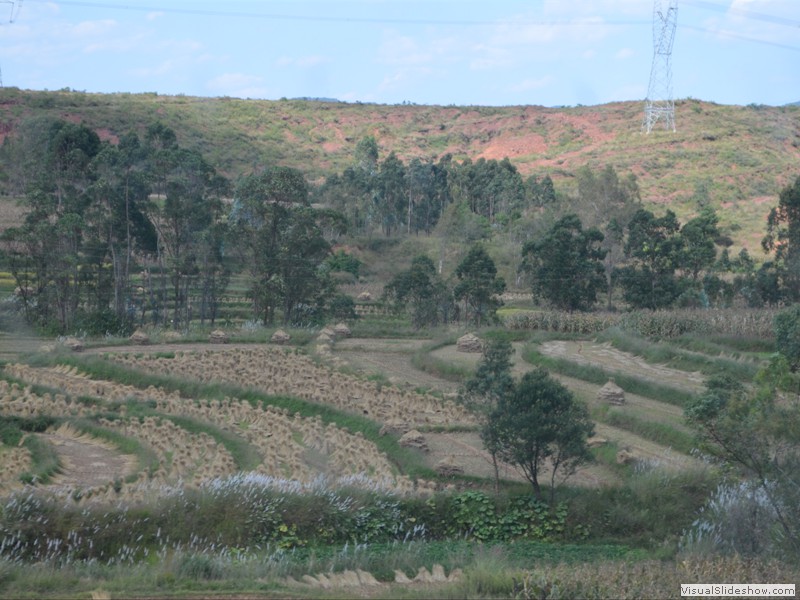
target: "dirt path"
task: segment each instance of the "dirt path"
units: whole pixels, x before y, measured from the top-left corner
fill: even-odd
[[[120,454],[113,446],[90,436],[80,434],[67,427],[62,427],[57,430],[37,435],[52,445],[57,453],[61,467],[60,471],[47,486],[49,487],[77,489],[101,486],[135,472],[138,464],[135,456]]]

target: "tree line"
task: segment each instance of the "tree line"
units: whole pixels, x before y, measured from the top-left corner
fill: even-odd
[[[194,319],[213,324],[219,316],[220,300],[234,273],[246,273],[254,316],[272,324],[278,317],[289,323],[323,318],[334,307],[347,311],[347,304],[338,303],[326,260],[329,255],[331,234],[344,232],[344,220],[334,211],[312,209],[304,174],[284,166],[259,169],[232,184],[197,152],[180,146],[174,131],[157,122],[148,127],[143,136],[131,132],[114,143],[101,140],[97,133],[84,125],[44,118],[27,121],[19,135],[7,139],[2,151],[12,172],[4,174],[21,186],[28,211],[21,226],[4,231],[1,242],[4,259],[17,283],[16,296],[28,322],[59,333],[83,329],[90,333],[121,332],[145,321],[178,329]]]
[[[518,284],[529,287],[538,303],[572,312],[619,304],[634,308],[776,305],[800,300],[800,179],[781,192],[778,205],[770,214],[762,246],[772,257],[759,266],[746,249],[731,257],[732,240],[721,230],[717,213],[701,200],[697,215],[682,224],[670,209],[660,216],[643,207],[635,176],[620,177],[612,167],[583,167],[569,177],[572,186],[557,190],[548,174],[524,178],[508,160],[413,159],[406,164],[392,152],[381,160],[376,140],[368,135],[356,145],[351,166],[312,187],[299,170],[276,166],[258,168],[232,183],[196,152],[180,146],[176,132],[156,121],[143,131],[104,141],[86,125],[44,117],[28,119],[3,145],[3,178],[23,196],[28,210],[23,224],[2,234],[2,255],[17,284],[17,297],[29,322],[60,332],[82,329],[91,332],[119,331],[146,322],[179,328],[194,320],[213,324],[220,316],[220,299],[236,274],[246,281],[252,317],[267,323],[319,323],[330,315],[353,316],[353,300],[336,292],[334,271],[358,272],[358,259],[342,252],[332,253],[333,242],[345,234],[361,237],[435,235],[464,249],[464,258],[452,273],[442,273],[428,256],[418,256],[386,285],[383,298],[395,309],[408,312],[417,327],[463,319],[480,324],[491,321],[506,285],[491,255],[504,252],[506,274],[514,274]]]

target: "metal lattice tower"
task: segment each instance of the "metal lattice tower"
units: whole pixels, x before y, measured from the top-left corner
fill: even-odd
[[[677,0],[654,0],[653,25],[653,39],[654,51],[649,86],[646,100],[642,130],[649,134],[658,122],[663,122],[664,128],[675,131],[675,121],[674,102],[672,94],[672,82],[671,57],[677,22]],[[661,6],[666,3],[666,7]]]

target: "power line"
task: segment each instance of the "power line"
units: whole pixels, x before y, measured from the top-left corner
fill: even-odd
[[[800,19],[795,19],[766,14],[746,9],[734,7],[728,7],[704,0],[684,0],[684,3],[698,7],[739,16],[753,20],[759,20],[765,22],[792,27],[800,27]]]
[[[585,22],[566,19],[528,19],[522,18],[487,20],[446,19],[442,20],[415,18],[398,18],[347,16],[332,16],[233,11],[136,5],[123,5],[100,2],[88,2],[76,0],[58,0],[59,5],[132,11],[219,17],[317,22],[375,24],[480,26],[506,24],[559,25],[566,26],[575,25],[584,26]],[[605,25],[642,25],[648,22],[639,20],[614,20],[601,22]],[[36,2],[46,2],[49,0],[28,0]]]
[[[57,0],[56,5],[140,12],[173,14],[205,17],[258,19],[262,20],[331,23],[358,24],[469,26],[527,25],[573,27],[584,27],[589,24],[586,20],[564,19],[532,19],[520,18],[491,20],[400,18],[349,16],[332,16],[221,10],[140,5],[116,4],[108,2],[96,2],[76,0]],[[703,0],[686,0],[687,3],[696,7],[740,16],[749,19],[790,27],[800,27],[800,20],[762,13],[745,9],[728,7]],[[727,31],[720,31],[706,27],[682,25],[682,29],[686,29],[706,33],[712,33],[749,42],[762,44],[794,51],[800,51],[800,47],[784,44]],[[591,24],[607,26],[636,26],[649,25],[652,21],[636,20],[614,19],[595,22]],[[13,5],[14,0],[0,0]],[[49,2],[49,0],[28,0],[35,2]]]

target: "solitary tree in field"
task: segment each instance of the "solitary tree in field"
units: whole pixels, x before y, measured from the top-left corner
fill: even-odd
[[[790,370],[787,358],[778,354],[756,378],[757,388],[746,387],[739,382],[722,376],[709,377],[706,391],[685,407],[687,420],[698,432],[702,448],[737,469],[746,476],[765,498],[771,510],[776,527],[770,534],[784,557],[789,553],[800,557],[800,513],[797,509],[800,498],[800,404],[797,393],[800,381]],[[780,392],[781,387],[790,393]]]
[[[501,396],[489,419],[500,458],[518,467],[531,484],[537,498],[541,498],[541,474],[549,463],[550,470],[550,501],[554,498],[556,480],[564,481],[573,474],[579,466],[592,459],[586,440],[595,432],[586,406],[576,400],[571,392],[542,369],[537,369],[528,373],[506,393]]]

